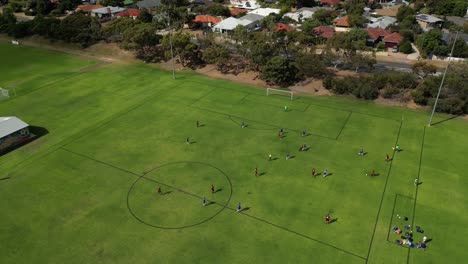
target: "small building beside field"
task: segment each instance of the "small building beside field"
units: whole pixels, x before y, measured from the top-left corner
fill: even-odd
[[[9,148],[19,144],[31,138],[32,136],[29,131],[29,125],[23,121],[16,117],[12,116],[8,117],[0,117],[0,153],[1,153]]]

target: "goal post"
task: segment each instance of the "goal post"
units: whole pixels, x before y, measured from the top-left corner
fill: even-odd
[[[290,91],[283,90],[271,88],[267,88],[267,96],[274,95],[272,94],[277,94],[287,96],[291,99],[289,100],[293,100],[294,96],[294,93]]]

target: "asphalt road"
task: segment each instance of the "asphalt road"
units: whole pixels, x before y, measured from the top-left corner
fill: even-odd
[[[377,63],[375,66],[375,70],[378,71],[394,70],[406,72],[410,72],[412,71],[411,68],[412,65],[410,64],[399,62],[378,61],[377,61]],[[439,72],[443,72],[443,68],[438,67],[437,70]]]

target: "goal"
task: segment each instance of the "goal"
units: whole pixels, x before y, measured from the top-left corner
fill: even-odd
[[[289,91],[282,90],[278,89],[271,88],[267,88],[267,96],[268,96],[276,94],[282,95],[290,97],[290,100],[293,100],[294,96],[293,92]]]
[[[0,100],[8,99],[9,97],[9,90],[5,89],[0,87]]]

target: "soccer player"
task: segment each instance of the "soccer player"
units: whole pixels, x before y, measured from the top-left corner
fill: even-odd
[[[242,120],[241,124],[241,128],[244,128],[245,126],[245,124],[243,120]]]
[[[328,224],[330,223],[331,218],[329,214],[328,213],[325,217],[325,223]]]
[[[269,154],[269,161],[273,160],[272,159],[272,154]]]
[[[375,176],[375,170],[374,169],[370,172],[370,176]]]
[[[398,152],[400,151],[399,146],[400,145],[396,145],[395,147],[395,151]]]
[[[360,148],[359,153],[357,153],[361,156],[365,155],[364,154],[363,148]]]
[[[240,212],[241,210],[241,204],[239,201],[237,207],[237,212]]]
[[[278,134],[278,137],[281,141],[282,137],[282,133],[280,131]]]
[[[212,183],[211,185],[211,193],[214,193],[215,191],[214,185]]]
[[[417,186],[418,184],[418,178],[416,178],[414,182],[414,185]]]
[[[255,175],[257,178],[258,174],[258,168],[256,166],[255,171]]]
[[[197,129],[199,126],[199,121],[197,119],[196,124]]]
[[[188,136],[186,139],[186,144],[190,144],[190,141]]]
[[[202,204],[203,202],[203,206],[206,206],[206,197],[203,197]]]
[[[326,168],[323,172],[323,177],[327,177],[328,172]]]
[[[390,159],[390,157],[387,153],[386,156],[385,161],[389,161]]]
[[[288,151],[286,154],[286,159],[287,161],[290,157],[290,155]]]
[[[157,193],[161,195],[162,193],[161,188],[162,187],[158,186]]]
[[[287,112],[288,110],[288,106],[285,105],[284,107],[284,111]]]
[[[303,138],[306,134],[306,130],[304,128],[301,133],[301,134]]]
[[[312,176],[316,177],[314,176],[316,176],[316,171],[314,167],[312,170]]]
[[[285,131],[284,130],[283,128],[280,128],[280,132],[281,134]]]

